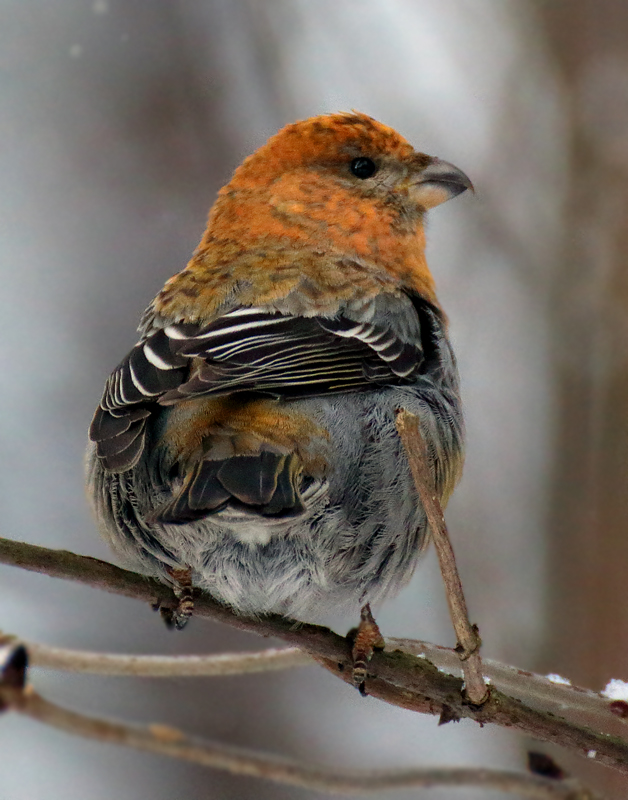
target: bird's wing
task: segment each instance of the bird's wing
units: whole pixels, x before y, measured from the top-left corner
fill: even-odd
[[[420,337],[408,342],[378,315],[367,321],[355,320],[341,314],[334,317],[292,317],[269,309],[245,307],[230,311],[203,327],[189,324],[168,325],[140,341],[110,376],[90,429],[90,438],[96,442],[98,455],[110,471],[125,471],[137,463],[144,446],[146,420],[158,407],[196,396],[216,396],[240,392],[258,392],[293,398],[357,391],[378,385],[401,384],[413,381],[419,373],[423,359]]]

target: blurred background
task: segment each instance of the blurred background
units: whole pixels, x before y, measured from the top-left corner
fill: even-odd
[[[469,173],[478,190],[430,213],[428,254],[459,358],[468,429],[468,457],[464,478],[450,505],[448,519],[474,621],[481,626],[485,655],[601,689],[610,677],[628,679],[628,268],[628,5],[622,0],[340,0],[65,0],[55,3],[0,0],[0,300],[3,337],[0,487],[4,536],[108,559],[83,498],[82,458],[87,428],[107,375],[133,344],[139,315],[168,276],[182,269],[201,236],[208,207],[238,162],[286,122],[324,112],[359,109],[398,129],[419,149],[451,161]],[[527,743],[516,735],[466,722],[437,728],[437,721],[366,699],[317,668],[252,677],[137,681],[34,672],[35,686],[52,699],[87,712],[177,725],[194,734],[338,765],[374,767],[441,764],[522,767]],[[0,723],[0,799],[55,800],[71,795],[89,800],[319,798],[319,794],[270,785],[73,738],[10,716]],[[0,628],[43,643],[116,652],[201,653],[260,648],[268,642],[198,619],[182,634],[168,633],[148,607],[62,582],[0,566]],[[425,559],[407,590],[377,613],[384,633],[454,644],[434,554]],[[561,762],[616,798],[626,796],[626,783],[591,764],[556,753]],[[428,796],[482,798],[485,793],[447,792]],[[343,632],[356,621],[340,618],[332,622]]]

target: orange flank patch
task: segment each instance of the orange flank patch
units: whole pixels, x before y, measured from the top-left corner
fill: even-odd
[[[182,401],[172,408],[164,435],[164,442],[177,459],[184,462],[204,454],[210,458],[220,459],[237,456],[258,454],[263,448],[269,448],[283,454],[297,453],[308,474],[317,477],[324,475],[326,464],[322,452],[329,437],[328,432],[314,423],[310,416],[300,413],[273,399],[246,400],[232,395],[219,398],[198,398]]]

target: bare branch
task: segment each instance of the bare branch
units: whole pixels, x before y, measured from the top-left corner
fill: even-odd
[[[611,735],[565,719],[554,712],[539,710],[493,686],[488,701],[479,708],[463,701],[461,678],[441,672],[426,659],[396,650],[375,653],[370,663],[367,684],[369,694],[391,704],[449,719],[468,718],[482,724],[494,723],[567,748],[585,757],[593,750],[596,754],[596,761],[628,775],[628,742],[624,735]],[[173,607],[177,601],[170,588],[158,582],[104,562],[62,551],[56,551],[0,538],[0,562],[98,587],[112,593]],[[206,594],[199,594],[195,599],[195,614],[265,636],[274,636],[302,649],[347,683],[352,681],[351,645],[345,638],[324,627],[301,623],[276,615],[253,618],[238,616]],[[618,722],[609,709],[608,715],[609,725]]]
[[[531,800],[596,800],[593,794],[572,780],[558,780],[532,775],[482,769],[446,768],[350,772],[303,763],[271,754],[260,753],[216,742],[189,737],[179,730],[165,725],[155,724],[145,727],[121,723],[88,716],[71,711],[46,700],[29,686],[23,688],[14,680],[0,684],[0,706],[17,712],[70,734],[167,756],[240,775],[247,775],[303,788],[345,795],[364,794],[399,788],[422,787],[478,787],[516,794]]]
[[[280,670],[313,664],[313,659],[297,647],[283,648],[270,648],[259,652],[229,653],[202,656],[196,655],[162,656],[150,655],[128,655],[92,652],[55,647],[24,641],[15,636],[0,636],[0,645],[3,641],[24,645],[27,649],[31,666],[62,671],[117,676],[148,677],[209,677],[248,674]]]
[[[497,686],[502,691],[538,709],[549,711],[568,718],[577,718],[580,723],[584,721],[593,727],[602,728],[609,726],[609,710],[617,719],[616,727],[628,734],[628,705],[620,701],[614,705],[613,701],[599,693],[583,687],[572,685],[569,681],[558,682],[555,676],[545,676],[489,659],[484,658],[482,662],[484,677],[488,683]],[[454,675],[462,675],[462,668],[457,654],[453,649],[413,639],[391,637],[386,639],[387,650],[398,649],[407,653],[424,657],[439,669]]]
[[[427,464],[427,448],[420,429],[419,418],[404,409],[397,414],[397,428],[409,461],[414,481],[424,509],[437,553],[444,583],[451,617],[458,643],[465,679],[465,690],[468,701],[479,706],[487,700],[489,693],[483,678],[481,660],[479,652],[481,643],[477,627],[471,625],[463,590],[443,513]]]
[[[22,644],[27,648],[31,666],[47,669],[114,676],[157,677],[206,677],[249,674],[312,665],[313,659],[297,647],[273,648],[252,652],[209,655],[186,655],[168,656],[101,653],[54,647],[24,640],[14,635],[0,633],[0,643]],[[526,671],[489,659],[483,659],[484,679],[513,696],[524,700],[533,706],[569,717],[586,715],[592,725],[603,726],[609,722],[609,710],[613,711],[612,702],[601,694],[566,683],[557,683],[554,679]],[[457,653],[452,649],[417,640],[391,637],[386,640],[386,648],[424,657],[440,670],[453,675],[462,674],[462,667]]]
[[[114,594],[143,601],[153,607],[176,608],[178,600],[170,587],[156,580],[91,557],[77,555],[66,550],[55,550],[0,537],[0,562],[52,577],[70,580]],[[324,627],[302,623],[279,615],[269,615],[257,617],[238,616],[231,609],[217,601],[208,594],[197,592],[194,597],[194,617],[203,617],[263,636],[275,636],[307,650],[311,647],[313,654],[350,664],[350,645],[346,640]],[[304,646],[306,639],[309,644]]]

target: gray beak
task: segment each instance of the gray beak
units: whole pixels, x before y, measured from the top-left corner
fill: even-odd
[[[450,198],[454,197],[469,189],[473,191],[474,189],[472,182],[464,172],[449,162],[434,158],[432,163],[425,168],[420,175],[418,184],[433,183],[439,184],[444,189],[449,192]]]
[[[426,167],[416,171],[410,182],[410,193],[416,203],[426,209],[432,208],[455,197],[468,189],[473,190],[473,184],[467,175],[453,164],[433,157]]]

